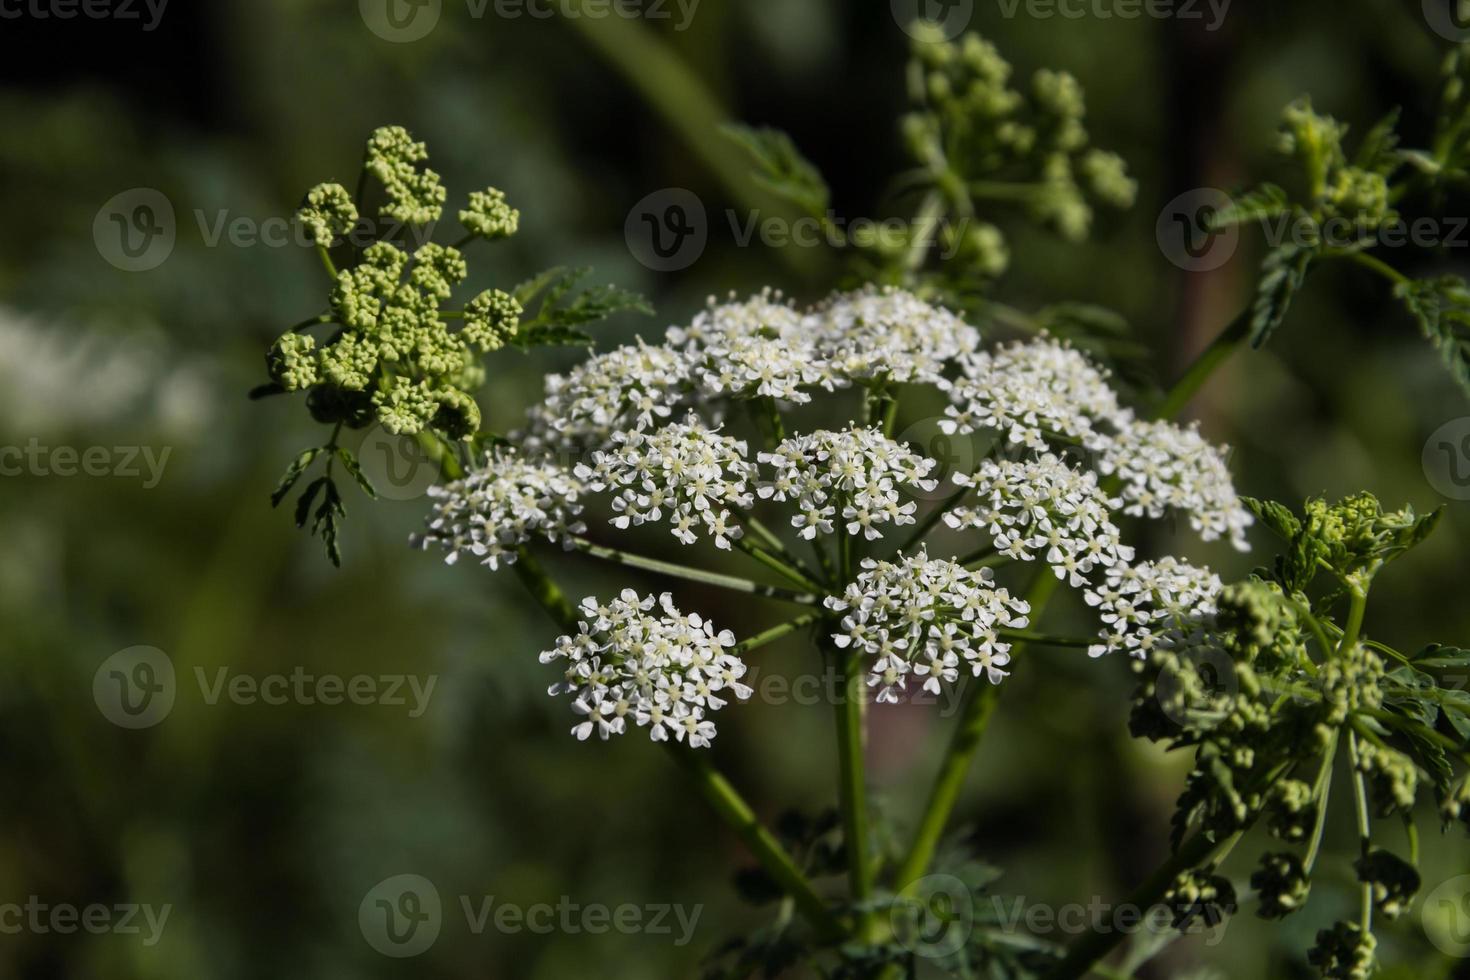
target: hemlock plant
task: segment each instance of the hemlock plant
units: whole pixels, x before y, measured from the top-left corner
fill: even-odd
[[[1045,69],[1020,86],[995,48],[974,35],[952,43],[920,32],[909,74],[914,107],[901,123],[919,199],[907,238],[841,242],[861,282],[804,307],[773,290],[717,300],[661,337],[603,351],[545,381],[543,398],[503,435],[488,432],[474,396],[499,348],[593,343],[579,326],[643,302],[611,286],[578,292],[560,269],[510,290],[488,289],[451,304],[469,269],[462,247],[514,235],[520,216],[494,188],[470,196],[453,246],[402,233],[438,221],[447,197],[420,144],[398,127],[373,133],[355,192],[327,183],[310,191],[300,213],[331,279],[325,308],[272,345],[264,394],[299,393],[331,437],[294,460],[274,497],[281,502],[320,457],[325,471],[301,492],[295,514],[324,538],[335,561],[341,504],[333,464],[373,494],[339,433],[372,425],[418,438],[443,469],[418,546],[515,575],[564,632],[541,652],[552,695],[567,700],[570,734],[583,742],[641,733],[664,748],[760,862],[737,880],[744,897],[778,903],[771,924],[710,957],[709,977],[769,976],[802,962],[826,977],[1080,977],[1097,968],[1125,934],[1100,928],[1065,946],[1019,937],[994,919],[995,871],[939,845],[1000,690],[1034,645],[1130,664],[1137,676],[1129,732],[1194,756],[1174,817],[1170,857],[1127,901],[1161,909],[1179,933],[1218,923],[1248,902],[1266,919],[1286,918],[1310,902],[1315,872],[1327,863],[1351,870],[1362,896],[1355,916],[1321,932],[1304,956],[1325,977],[1366,977],[1376,969],[1376,930],[1410,909],[1421,882],[1414,804],[1432,795],[1445,825],[1470,824],[1470,701],[1446,676],[1470,666],[1470,652],[1440,645],[1404,654],[1363,629],[1373,582],[1432,531],[1437,515],[1385,509],[1368,493],[1296,507],[1237,495],[1223,449],[1174,418],[1230,351],[1270,339],[1311,270],[1330,260],[1349,260],[1387,279],[1460,379],[1466,381],[1464,282],[1410,279],[1370,253],[1396,202],[1465,177],[1465,54],[1449,56],[1442,114],[1429,151],[1400,150],[1390,117],[1347,155],[1345,127],[1300,101],[1287,108],[1281,143],[1301,177],[1293,193],[1265,184],[1216,217],[1221,225],[1287,216],[1309,230],[1351,216],[1354,239],[1296,238],[1268,252],[1256,299],[1163,397],[1145,405],[1127,395],[1103,361],[1120,343],[1112,314],[1071,304],[1027,315],[989,296],[1008,261],[1003,232],[990,222],[963,221],[964,242],[936,240],[941,222],[1013,210],[1073,241],[1087,236],[1096,206],[1127,207],[1137,190],[1118,156],[1091,147],[1078,82]],[[840,772],[835,813],[765,826],[710,760],[709,747],[754,692],[743,678],[764,646],[796,637],[842,679],[833,714]],[[961,686],[965,704],[916,828],[878,827],[862,758],[868,706]],[[1139,524],[1167,518],[1243,551],[1253,524],[1277,541],[1261,568],[1236,583],[1174,555],[1143,553]],[[630,587],[636,573],[721,588],[794,612],[784,624],[744,637],[666,593]],[[730,135],[754,154],[762,183],[824,216],[826,184],[783,134],[731,126]],[[926,388],[946,402],[942,431],[982,447],[976,464],[952,472],[895,436],[903,404]],[[607,562],[598,593],[573,603],[543,562],[558,550]],[[1096,621],[1084,635],[1056,635],[1040,625],[1057,589],[1071,590]],[[1351,811],[1361,838],[1356,860],[1322,851],[1332,804]],[[639,554],[637,540],[667,534],[693,557],[680,564]],[[367,196],[397,234],[360,233]],[[1254,860],[1239,852],[1257,826],[1274,841]],[[1130,972],[1167,943],[1140,942],[1128,951]],[[724,570],[735,555],[750,564],[748,577]]]

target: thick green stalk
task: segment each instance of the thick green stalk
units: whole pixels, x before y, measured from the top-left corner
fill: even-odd
[[[1167,394],[1154,416],[1159,419],[1171,419],[1179,414],[1213,373],[1249,337],[1253,312],[1248,308],[1238,314],[1195,360]]]
[[[734,541],[735,547],[796,585],[819,595],[825,592],[824,587],[790,565],[758,546],[752,544],[742,538]]]
[[[925,807],[915,838],[893,882],[894,891],[899,891],[926,872],[961,790],[972,759],[981,742],[998,699],[998,686],[982,682],[980,689],[967,700]],[[1031,616],[1033,623],[1057,587],[1058,579],[1043,567],[1026,596],[1032,610]]]
[[[739,642],[730,652],[739,655],[749,652],[785,636],[815,622],[822,617],[822,613],[812,612],[773,627]]]
[[[864,756],[865,684],[860,657],[850,650],[834,650],[833,657],[842,678],[842,692],[835,707],[839,770],[839,793],[852,899],[858,904],[870,902],[873,891],[873,864],[868,854],[869,836]],[[873,916],[871,910],[864,910],[857,918],[857,939],[869,939]]]
[[[575,549],[591,556],[648,571],[740,592],[806,605],[814,605],[820,602],[820,589],[804,594],[751,581],[740,577],[721,574],[633,554],[593,543],[583,538],[573,538],[569,541]]]
[[[841,927],[835,917],[790,855],[779,842],[759,821],[754,812],[729,782],[709,762],[707,754],[675,742],[667,742],[667,748],[677,763],[689,773],[707,801],[746,844],[768,874],[780,885],[824,939],[836,940],[841,934]],[[577,628],[577,616],[574,608],[563,592],[526,550],[522,549],[513,567],[534,598],[559,626],[570,631]]]

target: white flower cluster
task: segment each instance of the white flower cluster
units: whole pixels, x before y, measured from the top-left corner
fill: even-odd
[[[1225,459],[1225,451],[1205,441],[1195,426],[1183,427],[1169,422],[1128,420],[1114,437],[1104,443],[1099,468],[1104,474],[1117,473],[1123,482],[1122,495],[1127,503],[1125,513],[1158,518],[1171,508],[1186,513],[1193,528],[1207,541],[1227,537],[1238,551],[1249,550],[1244,531],[1254,520],[1237,497]]]
[[[786,439],[772,452],[761,452],[759,460],[776,468],[775,480],[758,488],[759,496],[778,501],[794,500],[800,512],[790,521],[805,539],[832,532],[839,505],[848,534],[862,533],[868,541],[882,537],[878,526],[889,523],[900,525],[914,523],[915,502],[900,503],[899,486],[931,492],[938,484],[927,476],[937,464],[884,436],[876,429],[854,428],[841,431],[819,431]]]
[[[675,408],[689,400],[688,358],[668,347],[649,345],[641,341],[592,356],[565,375],[553,374],[545,378],[545,399],[528,411],[527,429],[517,435],[528,452],[569,459],[582,452],[608,447],[615,433],[648,428],[671,416]]]
[[[519,548],[536,536],[555,543],[586,532],[585,525],[577,519],[583,508],[578,500],[583,489],[575,478],[552,462],[526,460],[511,450],[501,449],[487,457],[484,467],[443,487],[430,487],[429,494],[435,501],[426,531],[414,539],[422,549],[437,544],[447,552],[445,562],[454,564],[463,553],[474,556],[493,569],[515,562]]]
[[[652,741],[685,740],[692,747],[708,747],[717,730],[707,714],[725,706],[728,698],[749,699],[753,690],[740,681],[748,668],[734,651],[735,639],[729,630],[720,631],[697,614],[682,615],[668,595],[640,597],[632,590],[624,590],[619,597],[602,606],[593,597],[582,600],[577,634],[560,637],[553,648],[540,654],[541,663],[565,661],[564,678],[548,690],[551,695],[566,693],[573,697],[573,710],[584,718],[570,730],[581,741],[596,731],[602,740],[626,731],[629,718],[640,727],[649,727]]]
[[[674,536],[687,545],[697,541],[696,526],[702,524],[720,549],[729,550],[732,540],[741,537],[742,529],[733,523],[729,506],[747,510],[754,501],[749,488],[756,475],[745,443],[704,426],[695,415],[690,415],[685,422],[666,426],[650,433],[637,430],[613,433],[611,449],[594,452],[592,465],[579,464],[574,472],[591,490],[615,492],[613,525],[621,529],[661,520],[667,512]]]
[[[1011,444],[1022,444],[1039,452],[1048,449],[1047,434],[1090,445],[1095,437],[1097,422],[1114,419],[1120,410],[1116,397],[1105,376],[1081,352],[1045,336],[965,358],[960,362],[965,376],[949,386],[952,403],[946,410],[948,418],[939,424],[945,433],[970,433],[982,428],[1002,433]]]
[[[954,473],[955,483],[976,489],[975,505],[957,507],[943,517],[952,529],[973,528],[987,531],[997,552],[1013,560],[1030,561],[1041,553],[1056,575],[1075,588],[1085,584],[1084,577],[1098,567],[1108,568],[1133,559],[1133,548],[1121,544],[1119,529],[1111,522],[1110,509],[1115,504],[1099,487],[1096,473],[1077,471],[1055,455],[1046,452],[1031,460],[985,460],[975,476]]]
[[[1006,676],[1010,645],[1000,638],[998,630],[1025,628],[1030,610],[1027,603],[993,584],[991,570],[969,571],[951,561],[931,560],[922,552],[911,558],[900,557],[894,562],[864,559],[861,573],[841,597],[828,597],[827,608],[846,613],[832,641],[840,648],[852,648],[875,658],[869,669],[868,685],[879,689],[875,700],[896,703],[911,673],[923,678],[923,689],[938,694],[942,683],[953,683],[964,666],[977,678],[983,672],[993,685]]]
[[[1086,591],[1084,595],[1088,605],[1096,607],[1104,627],[1101,643],[1089,648],[1089,655],[1094,657],[1121,650],[1144,660],[1155,646],[1175,642],[1181,635],[1192,631],[1194,624],[1215,615],[1217,600],[1222,588],[1221,580],[1207,568],[1196,567],[1168,556],[1156,561],[1129,565],[1118,563],[1108,570],[1103,585]]]
[[[746,300],[716,304],[713,297],[687,328],[671,327],[666,334],[668,342],[690,357],[691,369],[704,397],[767,397],[798,404],[810,403],[812,395],[805,389],[820,385],[831,391],[834,383],[816,352],[805,319],[769,289]]]
[[[935,307],[909,292],[891,288],[879,289],[871,287],[831,297],[808,316],[809,326],[825,367],[835,379],[854,382],[940,383],[947,364],[978,349],[980,332],[949,310]]]

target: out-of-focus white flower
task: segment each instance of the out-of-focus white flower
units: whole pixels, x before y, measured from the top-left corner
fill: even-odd
[[[923,689],[938,694],[942,683],[955,681],[963,664],[977,677],[983,673],[993,685],[1006,676],[1010,645],[999,637],[1000,629],[1020,629],[1028,625],[1029,605],[993,583],[991,570],[968,571],[951,560],[931,560],[922,551],[916,556],[891,562],[866,559],[856,580],[848,585],[843,595],[826,599],[827,608],[847,613],[832,640],[840,648],[851,648],[873,658],[868,677],[869,686],[878,688],[877,701],[896,702],[911,673],[924,678]]]
[[[688,403],[692,390],[689,357],[668,347],[639,342],[593,356],[564,375],[554,374],[545,377],[545,400],[528,410],[526,430],[516,435],[528,453],[549,455],[568,460],[584,452],[608,447],[614,433],[646,429],[663,424],[678,406]]]
[[[1126,513],[1158,518],[1171,509],[1187,514],[1191,525],[1205,541],[1227,537],[1238,551],[1249,550],[1244,531],[1254,520],[1238,498],[1225,460],[1226,450],[1208,443],[1198,432],[1197,426],[1182,427],[1168,421],[1141,421],[1121,416],[1117,435],[1098,443],[1102,451],[1098,469],[1105,474],[1119,474]]]
[[[1193,631],[1198,623],[1215,615],[1222,582],[1209,568],[1196,567],[1168,555],[1160,560],[1130,565],[1120,562],[1107,570],[1104,584],[1084,592],[1085,602],[1098,609],[1104,628],[1101,634],[1103,642],[1090,648],[1089,655],[1095,657],[1115,651],[1123,651],[1144,660],[1155,646],[1173,642]]]
[[[951,406],[946,409],[948,418],[940,422],[941,429],[949,434],[988,429],[1002,434],[1008,442],[1044,452],[1048,447],[1046,435],[1059,436],[1069,441],[1090,443],[1099,422],[1112,420],[1119,410],[1117,399],[1104,374],[1080,352],[1047,336],[961,359],[964,377],[950,385]]]
[[[582,510],[579,498],[582,488],[576,478],[553,462],[526,460],[512,450],[500,449],[489,456],[482,468],[443,487],[430,487],[429,494],[435,500],[426,531],[414,539],[420,547],[439,546],[447,552],[445,562],[453,564],[465,553],[494,568],[515,562],[519,548],[536,537],[570,546],[569,537],[585,533],[585,525],[577,519]]]
[[[834,380],[868,384],[889,381],[899,383],[942,381],[945,367],[956,358],[975,351],[980,341],[979,331],[950,311],[933,306],[909,292],[890,287],[880,289],[872,287],[832,296],[809,315],[806,322],[826,368]]]
[[[708,747],[717,730],[707,715],[723,707],[731,697],[748,700],[753,690],[741,681],[747,665],[732,651],[736,640],[729,630],[720,631],[697,614],[682,615],[669,595],[640,597],[628,588],[605,606],[590,596],[581,602],[577,634],[560,636],[553,648],[540,654],[541,663],[564,662],[563,679],[548,689],[551,695],[568,694],[573,698],[573,710],[584,719],[570,730],[581,741],[595,732],[603,739],[626,732],[629,720],[648,729],[652,741],[687,741],[691,747]]]
[[[666,426],[651,433],[636,430],[613,433],[611,448],[593,453],[592,465],[578,464],[575,473],[591,490],[615,492],[613,525],[621,529],[669,518],[674,536],[687,545],[697,541],[696,527],[703,525],[721,549],[729,550],[731,540],[741,536],[742,530],[731,522],[729,507],[748,509],[754,500],[749,488],[756,475],[755,466],[748,461],[747,444],[706,427],[693,414],[684,422]]]
[[[849,534],[862,533],[868,541],[881,537],[880,525],[891,523],[897,525],[914,523],[915,502],[901,502],[900,487],[932,492],[938,482],[927,477],[937,463],[884,436],[876,429],[855,428],[841,431],[819,431],[786,439],[772,452],[761,453],[758,460],[775,468],[775,480],[758,488],[760,497],[779,501],[794,500],[800,512],[790,521],[803,537],[811,540],[819,533],[831,533],[834,519],[841,518]]]
[[[985,460],[975,475],[954,474],[955,483],[974,488],[976,503],[951,510],[943,519],[952,529],[975,528],[988,533],[997,552],[1015,560],[1032,561],[1039,553],[1059,577],[1075,588],[1084,584],[1084,577],[1094,569],[1132,560],[1133,549],[1120,543],[1120,531],[1111,521],[1110,508],[1116,505],[1099,489],[1097,474],[1076,470],[1054,455],[1045,453],[1032,460]]]

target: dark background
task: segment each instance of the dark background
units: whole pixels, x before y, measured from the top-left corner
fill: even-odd
[[[555,633],[505,574],[444,566],[403,546],[426,502],[349,500],[345,568],[336,572],[265,498],[285,460],[318,437],[296,402],[247,403],[269,341],[322,304],[322,271],[309,249],[207,243],[196,218],[288,216],[312,183],[354,179],[364,137],[376,126],[398,122],[426,141],[452,197],[494,183],[523,211],[520,235],[471,259],[477,276],[504,285],[551,264],[581,264],[652,297],[659,313],[599,327],[605,345],[689,318],[707,294],[777,285],[805,302],[825,294],[840,270],[832,256],[737,246],[720,214],[774,205],[740,177],[745,164],[712,133],[727,118],[785,128],[827,177],[844,216],[890,214],[889,178],[905,165],[895,129],[908,41],[888,5],[812,0],[701,1],[687,30],[636,22],[681,63],[685,86],[708,89],[714,112],[661,113],[638,74],[604,55],[627,24],[471,17],[453,0],[428,38],[396,45],[369,32],[355,2],[173,1],[150,33],[138,21],[0,19],[0,445],[169,447],[164,480],[26,475],[0,479],[0,902],[172,904],[174,910],[156,947],[127,936],[0,935],[0,974],[24,977],[637,977],[690,975],[704,952],[764,918],[735,900],[727,880],[744,855],[642,738],[576,745],[535,655]],[[1249,297],[1260,240],[1251,234],[1222,270],[1192,276],[1167,262],[1153,234],[1161,206],[1190,187],[1235,187],[1277,174],[1273,135],[1280,107],[1302,92],[1360,132],[1392,105],[1402,105],[1408,143],[1427,139],[1443,50],[1414,2],[1234,3],[1218,32],[1178,20],[1004,17],[997,3],[976,3],[972,22],[1026,75],[1041,66],[1071,69],[1086,85],[1094,141],[1124,154],[1140,182],[1139,204],[1076,247],[1012,224],[1014,259],[997,295],[1024,309],[1072,298],[1118,308],[1154,352],[1147,367],[1164,384]],[[1436,494],[1419,462],[1427,435],[1470,409],[1381,285],[1330,267],[1314,278],[1277,343],[1235,359],[1194,405],[1210,436],[1231,443],[1241,491],[1288,500],[1371,488],[1389,505],[1450,506],[1438,536],[1377,586],[1367,629],[1400,648],[1466,640],[1467,505]],[[1118,897],[1159,860],[1185,764],[1125,735],[1128,665],[1049,650],[1016,669],[960,810],[980,856],[1007,869],[1003,887],[1036,903]],[[833,798],[828,714],[819,706],[752,704],[723,718],[716,757],[763,814]],[[1208,965],[1228,977],[1289,976],[1315,929],[1350,911],[1350,826],[1332,826],[1333,851],[1307,911],[1277,927],[1242,913],[1216,948],[1178,944],[1152,976]],[[680,949],[664,935],[471,934],[456,910],[459,894],[505,901],[703,905],[695,941]],[[436,674],[438,687],[423,718],[389,706],[205,704],[192,672],[222,666],[244,673]],[[432,878],[448,907],[440,940],[418,960],[387,960],[364,943],[355,914],[372,885],[399,872]],[[874,780],[899,825],[919,808],[950,721],[910,706],[874,712]],[[112,653],[141,643],[166,651],[179,673],[179,699],[165,722],[141,732],[113,727],[89,697],[94,671]],[[637,200],[666,186],[693,189],[714,219],[704,255],[679,273],[651,273],[629,254],[622,223]],[[157,269],[130,274],[103,261],[91,229],[103,202],[135,186],[161,190],[177,212],[178,244]],[[484,394],[491,422],[512,420],[563,355],[507,356]],[[1426,944],[1417,912],[1383,934],[1384,955],[1415,976],[1447,976],[1454,965]],[[1466,869],[1470,848],[1431,832],[1426,839],[1426,887]],[[723,595],[691,589],[680,600],[746,632],[776,613],[733,608]],[[1238,577],[1252,562],[1163,532],[1156,546],[1192,552]],[[1388,259],[1414,272],[1465,266],[1465,245]],[[793,642],[763,652],[763,669],[810,672],[813,656]],[[571,560],[578,589],[607,588],[598,568]]]

